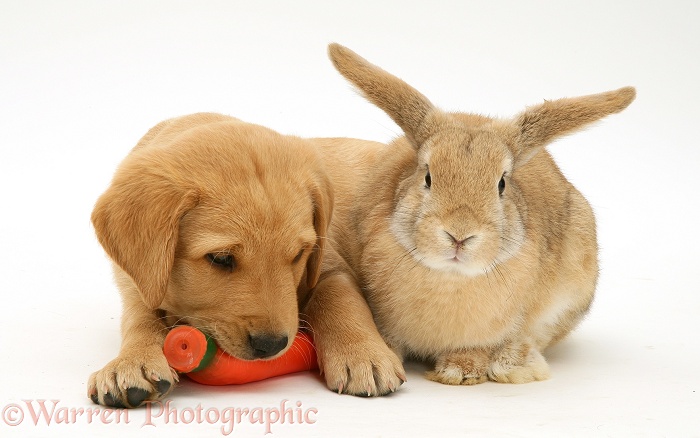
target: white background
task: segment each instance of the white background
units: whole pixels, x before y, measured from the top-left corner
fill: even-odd
[[[176,424],[155,418],[148,427],[146,410],[130,411],[128,422],[109,424],[83,416],[68,424],[34,425],[26,399],[36,408],[39,399],[57,400],[63,412],[94,407],[86,396],[86,378],[118,353],[120,302],[106,259],[88,220],[95,200],[106,187],[118,163],[148,128],[164,118],[200,111],[222,112],[290,134],[305,136],[347,136],[387,141],[399,134],[398,128],[383,114],[357,96],[326,60],[326,44],[339,41],[415,86],[442,108],[508,116],[545,99],[587,94],[634,84],[639,97],[627,110],[549,147],[563,170],[592,203],[598,216],[602,271],[596,301],[588,318],[568,340],[546,353],[552,369],[552,380],[518,386],[488,383],[473,387],[449,387],[424,380],[422,364],[407,364],[409,381],[391,397],[364,399],[333,394],[313,375],[294,375],[239,387],[213,388],[186,382],[171,394],[171,407],[184,416],[199,405],[213,415],[227,407],[272,408],[286,399],[317,411],[314,424],[272,425],[273,436],[474,436],[677,437],[700,436],[700,342],[699,166],[698,123],[700,95],[700,3],[693,1],[406,1],[218,1],[3,1],[0,5],[0,287],[4,327],[0,335],[0,436],[222,436],[221,424]],[[230,436],[264,436],[262,424],[239,424]],[[13,428],[6,424],[24,412],[24,423]]]

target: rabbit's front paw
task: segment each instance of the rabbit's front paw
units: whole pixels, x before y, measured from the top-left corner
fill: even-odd
[[[518,384],[549,379],[549,367],[545,359],[539,351],[533,347],[526,347],[509,345],[500,350],[495,356],[489,369],[489,378],[497,382],[504,383],[514,383]]]
[[[449,353],[438,357],[434,370],[426,373],[426,378],[441,383],[451,385],[473,385],[482,383],[488,380],[489,357],[489,352],[485,350],[470,349]]]

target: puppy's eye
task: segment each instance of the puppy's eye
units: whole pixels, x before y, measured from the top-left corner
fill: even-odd
[[[502,195],[505,189],[506,184],[505,181],[504,176],[505,178],[505,173],[504,173],[501,178],[498,184],[498,187],[499,195]]]
[[[294,258],[292,262],[293,264],[297,264],[301,259],[303,256],[304,252],[304,248],[302,248],[297,254]]]
[[[213,265],[223,269],[226,269],[230,271],[234,269],[236,264],[233,255],[225,253],[210,253],[206,255],[207,260]]]
[[[429,171],[427,171],[425,177],[425,187],[429,189],[431,186],[431,176]]]

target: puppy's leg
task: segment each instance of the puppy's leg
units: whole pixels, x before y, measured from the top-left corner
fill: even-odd
[[[165,325],[154,311],[147,308],[140,298],[133,283],[129,280],[120,277],[125,274],[116,273],[123,296],[122,335],[122,343],[119,355],[100,370],[90,376],[88,384],[88,395],[95,403],[118,408],[131,408],[139,406],[148,401],[161,399],[172,389],[177,379],[177,375],[169,366],[163,352],[163,344],[167,330]]]
[[[407,379],[400,359],[386,344],[377,330],[370,310],[354,278],[347,267],[343,268],[344,262],[328,263],[324,260],[324,265],[333,267],[330,271],[326,268],[304,311],[312,328],[320,367],[325,377],[326,383],[331,390],[352,395],[369,396],[385,395],[395,391]]]
[[[545,380],[549,378],[549,367],[545,359],[540,352],[531,342],[523,341],[514,341],[506,344],[495,352],[488,372],[489,378],[495,381],[503,383],[525,383],[536,381]]]
[[[426,378],[441,383],[451,385],[473,385],[482,383],[488,380],[488,375],[491,353],[490,349],[465,349],[442,354],[436,358],[435,370],[426,373]]]

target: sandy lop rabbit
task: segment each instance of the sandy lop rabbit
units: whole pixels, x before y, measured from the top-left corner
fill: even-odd
[[[635,98],[635,88],[628,87],[600,94],[549,101],[530,107],[512,119],[495,119],[472,114],[443,112],[408,84],[375,66],[343,46],[331,44],[328,52],[337,70],[397,123],[405,134],[388,145],[358,140],[328,142],[324,147],[336,180],[346,171],[364,179],[354,196],[346,198],[354,205],[339,206],[333,237],[346,249],[344,256],[356,271],[382,336],[399,357],[415,356],[435,363],[427,378],[446,384],[477,384],[489,379],[500,382],[522,383],[549,378],[549,368],[541,351],[569,333],[587,312],[593,298],[598,275],[596,230],[593,212],[585,198],[564,177],[544,147],[552,141],[627,107]],[[352,165],[365,167],[342,170],[343,159]]]

